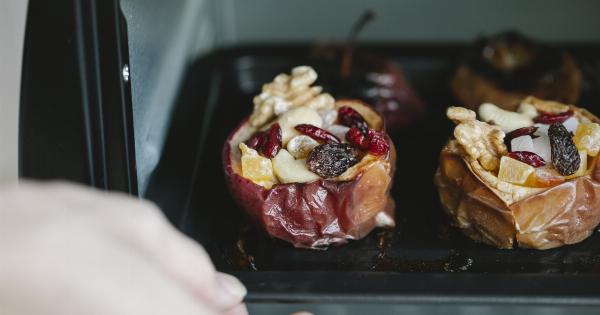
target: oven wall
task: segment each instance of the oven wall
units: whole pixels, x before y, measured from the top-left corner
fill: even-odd
[[[435,0],[403,0],[399,1],[385,0],[330,0],[326,1],[312,0],[219,0],[222,15],[223,27],[221,42],[227,45],[235,45],[241,42],[283,42],[312,41],[316,39],[343,39],[358,16],[368,8],[376,9],[377,19],[360,35],[365,41],[386,42],[402,41],[425,42],[437,41],[468,42],[478,35],[491,33],[507,29],[519,29],[539,39],[553,41],[600,41],[600,19],[598,15],[600,11],[600,1],[574,0],[569,1],[551,0],[510,0],[496,1],[462,0],[443,1]]]
[[[28,1],[16,0],[2,0],[0,4],[0,37],[1,41],[0,48],[0,183],[16,181],[18,173],[18,121],[22,57],[27,5]]]
[[[214,46],[216,33],[214,27],[212,3],[204,0],[121,0],[121,7],[126,19],[128,28],[130,61],[136,158],[140,196],[144,194],[151,174],[160,159],[165,137],[168,130],[171,113],[186,67],[198,56],[211,50]]]

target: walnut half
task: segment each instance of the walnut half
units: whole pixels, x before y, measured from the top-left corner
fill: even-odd
[[[292,69],[291,75],[282,73],[275,77],[273,81],[263,85],[262,92],[253,99],[254,109],[249,119],[252,126],[259,127],[263,125],[275,117],[280,115],[295,107],[302,106],[306,106],[314,110],[329,109],[334,107],[335,100],[330,94],[322,93],[322,86],[311,86],[317,80],[317,74],[313,68],[306,66],[299,66]]]
[[[466,153],[468,159],[479,162],[484,169],[488,171],[494,171],[498,169],[501,156],[507,154],[507,149],[504,143],[505,133],[498,127],[476,120],[476,115],[473,111],[460,107],[449,107],[447,110],[447,117],[457,124],[454,130],[454,136]]]

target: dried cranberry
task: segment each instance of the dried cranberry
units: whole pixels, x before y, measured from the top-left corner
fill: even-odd
[[[362,116],[362,115],[352,108],[347,106],[342,106],[338,111],[338,117],[341,123],[346,126],[350,127],[354,127],[358,128],[363,135],[367,135],[368,131],[368,125]]]
[[[314,139],[319,141],[323,141],[329,143],[339,143],[340,139],[336,137],[336,136],[325,130],[310,124],[300,124],[295,126],[295,129],[303,134],[308,136]]]
[[[263,142],[264,136],[265,134],[262,132],[258,132],[248,140],[244,143],[250,148],[253,149],[257,150],[256,149],[260,148]]]
[[[271,158],[275,157],[275,156],[282,147],[282,132],[280,127],[278,123],[275,123],[267,130],[264,137],[262,141],[261,149],[261,153],[266,157]]]
[[[369,148],[369,144],[368,137],[363,133],[356,127],[354,126],[350,128],[346,134],[346,139],[352,144],[363,150],[368,150]]]
[[[542,112],[534,119],[535,122],[545,124],[562,123],[572,116],[574,115],[574,113],[571,109],[567,111],[562,113],[554,114],[550,113]]]
[[[524,127],[516,129],[506,134],[505,139],[509,144],[512,139],[519,137],[527,135],[532,136],[538,129],[538,127],[532,126],[530,127]]]
[[[368,133],[368,150],[370,154],[377,155],[386,155],[389,149],[389,145],[386,140],[384,132],[377,132],[371,129],[370,129]]]
[[[532,152],[526,151],[516,151],[508,153],[510,154],[507,155],[512,158],[535,167],[540,167],[545,165],[546,164],[542,157]]]

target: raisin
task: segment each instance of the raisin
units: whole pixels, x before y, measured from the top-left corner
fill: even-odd
[[[535,122],[545,124],[562,123],[572,116],[573,116],[574,112],[572,110],[568,110],[568,111],[561,113],[556,114],[541,112],[534,120]]]
[[[350,127],[355,127],[359,129],[365,136],[368,132],[368,125],[362,116],[362,115],[352,108],[347,106],[342,106],[338,111],[338,118],[343,125]]]
[[[532,152],[526,151],[516,151],[508,153],[508,156],[514,159],[525,163],[534,167],[540,167],[545,165],[546,164],[543,158],[536,154]]]
[[[351,127],[346,134],[346,139],[352,144],[353,144],[360,149],[364,150],[368,150],[369,146],[369,144],[368,137],[364,134],[356,127]]]
[[[268,158],[274,158],[282,147],[282,132],[280,127],[278,123],[275,123],[265,132],[260,149],[261,153]]]
[[[336,137],[336,136],[325,130],[310,124],[300,124],[295,126],[295,129],[303,134],[308,136],[318,141],[323,141],[329,143],[339,143],[340,139]]]
[[[562,176],[572,175],[578,170],[581,162],[579,153],[572,139],[570,132],[560,123],[554,123],[549,127],[548,134],[550,139],[552,163]]]
[[[377,132],[369,128],[368,137],[368,150],[370,154],[377,155],[386,155],[389,150],[389,145],[386,140],[384,132]]]
[[[357,150],[348,144],[340,143],[327,143],[315,147],[307,159],[307,166],[311,171],[324,178],[329,178],[338,176],[343,173],[349,168],[358,162],[358,154]]]

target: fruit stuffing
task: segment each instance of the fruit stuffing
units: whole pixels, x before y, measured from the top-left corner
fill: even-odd
[[[291,74],[280,74],[271,82],[264,85],[261,93],[253,99],[254,111],[228,136],[223,149],[224,168],[229,188],[234,198],[251,218],[270,235],[302,248],[324,248],[333,244],[342,244],[352,239],[360,239],[377,227],[394,227],[394,202],[389,196],[395,165],[395,149],[385,130],[384,120],[375,110],[361,101],[348,99],[337,100],[314,84],[318,78],[315,70],[307,66],[299,66],[292,69]]]
[[[525,247],[540,249],[548,249],[579,242],[587,238],[600,222],[600,172],[597,168],[597,158],[600,147],[600,127],[598,118],[584,109],[569,105],[528,97],[521,101],[516,111],[507,111],[489,102],[479,106],[478,113],[462,107],[449,107],[446,114],[456,125],[452,137],[441,151],[440,164],[434,178],[442,204],[456,226],[460,228],[471,238],[500,248]]]

